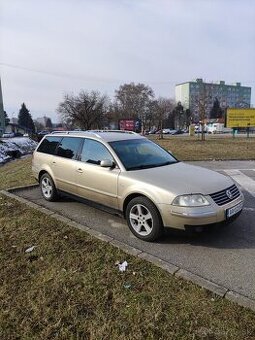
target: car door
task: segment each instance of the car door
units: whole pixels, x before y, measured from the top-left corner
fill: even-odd
[[[80,161],[76,163],[76,186],[77,184],[78,195],[85,198],[116,209],[118,208],[117,195],[117,189],[118,177],[121,170],[117,167],[112,168],[100,166],[100,160],[108,160],[115,161],[111,153],[104,144],[95,140],[86,138],[82,147],[80,157]]]
[[[55,181],[57,188],[68,193],[77,194],[77,190],[75,181],[77,160],[77,156],[80,150],[80,147],[83,140],[82,138],[74,137],[63,137],[56,150],[56,154],[52,160],[52,169],[54,176]]]

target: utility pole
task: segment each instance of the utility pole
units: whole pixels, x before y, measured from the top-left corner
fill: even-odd
[[[5,131],[5,117],[4,112],[3,101],[1,85],[1,77],[0,80],[0,138]]]

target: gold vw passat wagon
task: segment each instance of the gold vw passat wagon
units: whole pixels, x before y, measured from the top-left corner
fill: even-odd
[[[33,154],[32,169],[34,175],[39,182],[43,197],[49,201],[55,201],[61,193],[74,195],[78,198],[85,198],[115,209],[123,213],[130,229],[138,238],[148,241],[153,241],[161,235],[164,227],[183,229],[190,226],[201,226],[230,221],[239,215],[243,207],[243,195],[231,178],[207,169],[183,163],[179,161],[170,153],[146,138],[134,133],[106,131],[66,132],[49,134],[44,137]]]

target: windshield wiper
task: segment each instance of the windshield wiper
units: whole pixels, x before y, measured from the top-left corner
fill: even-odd
[[[173,164],[177,162],[173,161],[175,162],[168,161],[163,163],[149,164],[142,164],[137,166],[131,167],[130,167],[126,170],[138,170],[151,168],[163,166]]]
[[[174,164],[177,162],[175,161],[169,161],[165,162],[157,165],[159,166],[163,166],[167,165]]]

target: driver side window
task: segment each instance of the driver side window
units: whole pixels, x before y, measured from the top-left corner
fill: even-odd
[[[108,159],[114,161],[112,156],[108,150],[104,145],[97,141],[90,139],[85,139],[82,150],[81,155],[81,161],[97,165],[100,165],[101,160]]]

